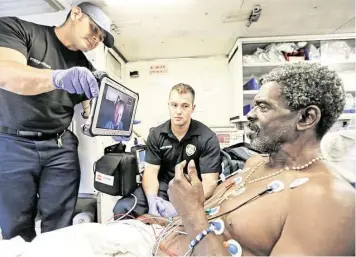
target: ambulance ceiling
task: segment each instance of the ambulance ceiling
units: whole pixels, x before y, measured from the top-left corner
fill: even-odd
[[[355,0],[349,0],[89,0],[102,6],[112,19],[117,31],[115,46],[128,61],[133,61],[163,58],[192,57],[204,56],[227,55],[238,37],[254,37],[292,35],[321,34],[355,32]],[[19,15],[49,12],[59,10],[63,7],[67,7],[78,2],[73,0],[0,0],[0,17],[4,14]],[[249,27],[246,26],[246,21],[255,5],[260,5],[262,12],[260,19]]]
[[[60,3],[60,1],[54,0],[0,0],[0,16],[16,16],[33,15],[37,14],[55,12],[61,10],[63,10],[65,6]]]

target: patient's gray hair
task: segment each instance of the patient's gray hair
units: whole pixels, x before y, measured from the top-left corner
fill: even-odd
[[[296,110],[304,108],[311,105],[315,105],[319,107],[321,111],[321,118],[316,128],[316,134],[319,139],[331,128],[343,111],[345,103],[345,93],[342,81],[335,71],[330,70],[328,67],[316,64],[297,63],[299,64],[285,65],[281,66],[274,69],[269,73],[264,76],[261,80],[262,84],[273,81],[279,83],[282,89],[282,93],[285,99],[286,105],[292,110]]]

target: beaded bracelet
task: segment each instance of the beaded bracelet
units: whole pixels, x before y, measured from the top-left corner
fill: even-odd
[[[197,235],[195,239],[191,241],[189,245],[190,249],[192,249],[207,235],[215,230],[215,227],[211,224],[208,228],[204,230],[200,233]]]

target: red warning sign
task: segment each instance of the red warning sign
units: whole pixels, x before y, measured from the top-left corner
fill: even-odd
[[[149,73],[150,75],[155,74],[164,74],[168,72],[166,65],[162,65],[163,64],[159,65],[151,65],[149,68]]]

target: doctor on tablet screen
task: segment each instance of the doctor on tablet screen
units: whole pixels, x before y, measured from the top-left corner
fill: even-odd
[[[125,102],[119,98],[121,97],[119,96],[118,96],[114,104],[114,112],[113,119],[107,122],[105,126],[106,129],[112,129],[119,130],[123,130],[123,128],[122,117],[124,112],[125,106]]]

